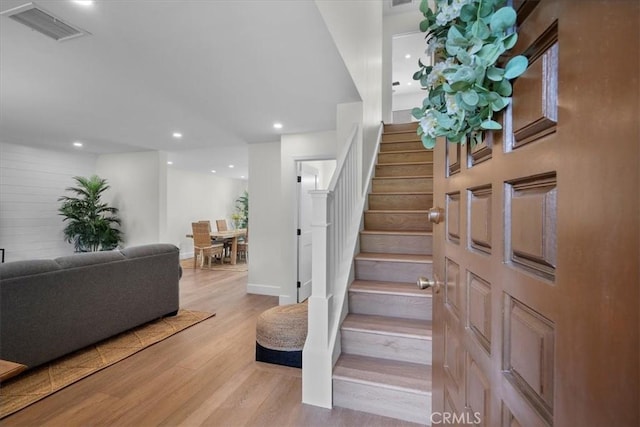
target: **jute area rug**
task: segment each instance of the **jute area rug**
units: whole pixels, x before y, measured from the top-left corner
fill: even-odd
[[[223,264],[217,263],[212,263],[210,269],[207,263],[203,266],[204,270],[230,271],[240,272],[248,271],[246,260],[239,260],[236,265],[232,265],[227,263]],[[193,258],[189,258],[181,260],[182,268],[187,269],[193,269]],[[199,263],[197,269],[200,269]]]
[[[187,310],[180,310],[176,316],[163,318],[143,325],[58,359],[17,376],[2,383],[0,387],[0,419],[18,411],[33,403],[70,385],[77,381],[103,369],[175,334],[215,315],[211,313]]]

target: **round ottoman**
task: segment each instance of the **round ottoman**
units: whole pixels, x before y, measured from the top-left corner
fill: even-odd
[[[303,303],[273,307],[260,314],[257,320],[256,333],[256,360],[263,362],[302,368],[302,350],[307,336],[308,306],[305,300]]]

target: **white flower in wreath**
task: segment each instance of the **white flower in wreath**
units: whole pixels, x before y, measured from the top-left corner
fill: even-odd
[[[436,17],[436,23],[441,26],[445,25],[449,22],[459,17],[461,10],[463,6],[472,2],[472,0],[454,0],[450,5],[445,2],[439,3],[440,11]]]
[[[425,115],[420,121],[420,125],[424,132],[426,134],[433,138],[437,137],[436,136],[436,129],[438,125],[437,120],[434,115],[432,110],[428,110]]]
[[[436,63],[433,67],[432,71],[427,77],[427,88],[431,89],[442,84],[446,82],[446,78],[443,73],[444,69],[450,68],[455,65],[454,58],[447,58],[447,60],[442,62]]]

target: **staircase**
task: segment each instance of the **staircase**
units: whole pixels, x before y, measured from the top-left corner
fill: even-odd
[[[360,235],[360,253],[355,256],[355,279],[349,289],[349,313],[341,326],[341,341],[342,353],[333,370],[333,405],[429,425],[431,411],[432,295],[430,290],[419,290],[415,283],[418,276],[431,274],[431,253],[432,243],[431,224],[427,220],[427,211],[432,205],[433,175],[433,153],[424,149],[416,133],[416,123],[385,125],[367,209],[364,213],[364,229]]]

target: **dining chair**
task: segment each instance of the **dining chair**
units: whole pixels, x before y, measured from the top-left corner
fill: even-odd
[[[245,260],[248,260],[248,251],[249,241],[248,243],[249,237],[249,228],[247,223],[246,230],[246,235],[245,235],[243,240],[241,241],[239,240],[237,244],[237,250],[238,256],[239,260],[243,255]]]
[[[226,219],[219,219],[217,220],[216,221],[216,226],[218,231],[228,231],[228,228]],[[224,248],[225,256],[229,256],[231,252],[232,239],[223,239]]]
[[[214,244],[211,242],[210,227],[206,222],[192,222],[192,230],[194,245],[194,270],[197,266],[197,261],[199,257],[201,269],[204,265],[205,258],[208,258],[208,266],[211,267],[211,259],[216,256],[223,257],[224,248],[222,244]]]

